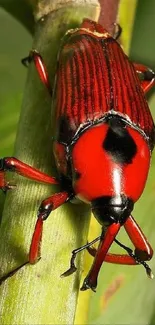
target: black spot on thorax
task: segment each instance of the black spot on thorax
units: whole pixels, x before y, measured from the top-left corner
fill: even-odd
[[[137,147],[133,139],[126,128],[126,125],[124,121],[117,117],[113,117],[107,122],[109,125],[109,129],[108,129],[106,137],[103,143],[103,148],[111,155],[113,160],[117,163],[124,164],[128,164],[132,163],[132,160],[135,155],[137,151]]]
[[[55,136],[58,142],[67,144],[70,143],[72,138],[74,134],[74,132],[71,128],[70,121],[68,117],[64,115],[65,116],[61,116],[58,120],[56,127]]]

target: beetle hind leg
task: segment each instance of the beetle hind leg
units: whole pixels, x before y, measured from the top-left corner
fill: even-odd
[[[115,28],[113,29],[115,29],[113,33],[113,38],[116,40],[118,40],[122,33],[122,27],[117,23],[115,23],[113,24]]]
[[[142,88],[145,94],[151,89],[152,89],[153,86],[155,86],[155,72],[153,70],[146,66],[141,64],[135,63],[133,63],[135,69],[139,76],[142,76],[141,85]]]
[[[31,50],[28,56],[22,59],[21,61],[24,66],[28,67],[31,62],[34,62],[36,69],[38,73],[39,77],[42,82],[46,87],[47,88],[50,95],[52,96],[53,91],[52,90],[49,79],[49,77],[46,66],[42,57],[40,53],[36,50]]]

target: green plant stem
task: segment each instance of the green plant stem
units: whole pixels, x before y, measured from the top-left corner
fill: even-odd
[[[42,252],[42,259],[35,265],[27,265],[3,283],[0,288],[1,293],[0,306],[0,324],[73,324],[80,278],[80,264],[77,262],[78,270],[74,275],[61,280],[60,276],[69,266],[70,255],[72,250],[86,242],[89,220],[89,212],[87,207],[83,206],[74,206],[67,203],[64,207],[60,208],[50,215],[49,219],[45,223],[43,235]],[[37,210],[42,200],[50,196],[55,191],[59,191],[59,188],[40,184],[27,180],[17,175],[13,177],[13,182],[17,184],[17,188],[11,191],[7,195],[2,222],[0,238],[0,253],[1,277],[17,267],[26,261],[37,215]],[[34,167],[52,175],[54,174],[52,162],[52,142],[51,117],[51,99],[47,91],[40,81],[33,64],[31,64],[28,75],[19,126],[15,149],[15,156]],[[85,16],[95,19],[97,11],[95,5],[67,6],[51,12],[43,19],[37,23],[33,47],[37,49],[42,55],[46,63],[50,76],[51,86],[53,83],[56,67],[56,59],[61,37],[68,28],[78,26]]]

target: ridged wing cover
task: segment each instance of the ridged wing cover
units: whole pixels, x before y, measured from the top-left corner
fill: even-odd
[[[80,130],[84,129],[88,125],[97,123],[112,114],[118,114],[131,125],[139,130],[148,140],[151,150],[154,145],[155,130],[153,120],[137,74],[133,65],[129,60],[118,43],[107,33],[101,34],[92,32],[81,28],[81,29],[74,30],[67,34],[67,39],[60,50],[56,80],[55,89],[56,121],[56,137],[59,142],[69,144]]]

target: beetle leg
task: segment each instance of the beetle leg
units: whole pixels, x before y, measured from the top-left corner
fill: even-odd
[[[55,179],[57,178],[49,176],[48,175],[28,165],[13,157],[7,157],[0,159],[0,190],[1,188],[4,192],[9,189],[15,186],[11,185],[5,181],[5,172],[10,171],[15,172],[30,179],[41,182],[51,184],[56,184],[60,183]]]
[[[142,75],[143,79],[141,81],[141,85],[143,90],[145,94],[154,86],[155,86],[155,72],[146,66],[141,64],[133,63],[134,66],[136,70],[139,75]]]
[[[47,219],[51,212],[60,206],[68,201],[71,197],[69,193],[67,192],[59,192],[61,193],[57,193],[46,199],[42,202],[38,211],[38,218],[36,223],[35,228],[33,235],[29,253],[29,261],[32,265],[33,264],[39,259],[40,255],[40,248],[42,236],[43,226],[43,221]]]
[[[38,51],[36,50],[31,50],[28,56],[22,59],[21,61],[24,66],[28,67],[31,62],[33,61],[34,63],[40,78],[43,83],[47,88],[51,96],[52,96],[52,91],[51,87],[47,70],[46,66],[42,57]]]
[[[34,264],[36,262],[40,259],[40,248],[42,236],[43,225],[43,221],[47,219],[51,211],[53,211],[71,198],[71,195],[67,192],[61,192],[55,194],[48,198],[43,201],[42,202],[38,211],[38,218],[33,235],[30,249],[29,254],[29,260],[24,263],[8,273],[8,274],[0,278],[0,285],[6,280],[10,277],[11,277],[28,263]]]
[[[61,275],[61,277],[65,277],[70,275],[76,271],[77,269],[74,262],[76,257],[78,253],[87,248],[96,242],[100,240],[101,236],[98,237],[91,242],[84,245],[72,251],[72,256],[70,262],[70,268]]]
[[[117,23],[112,24],[116,27],[115,28],[113,35],[113,38],[116,40],[121,36],[122,32],[122,27]]]
[[[95,291],[97,284],[97,280],[98,274],[102,264],[104,261],[108,251],[114,240],[119,230],[120,230],[121,224],[118,223],[114,223],[107,227],[106,233],[103,229],[99,246],[96,254],[94,260],[93,264],[87,276],[84,280],[83,284],[81,288],[82,291],[89,289],[89,288]]]
[[[116,264],[133,265],[137,265],[141,264],[145,267],[147,274],[150,278],[154,278],[150,268],[149,267],[145,262],[151,259],[153,255],[153,251],[145,236],[144,235],[141,230],[132,216],[130,216],[127,220],[124,225],[126,231],[135,247],[135,250],[134,255],[131,249],[122,244],[117,240],[115,238],[115,242],[120,246],[127,251],[129,255],[125,254],[116,254],[108,253],[105,258],[105,262],[113,263]],[[87,249],[88,251],[94,258],[98,251],[94,248],[88,247]]]
[[[4,282],[9,278],[13,276],[15,274],[22,268],[30,262],[27,261],[15,269],[6,274],[0,278],[0,285]]]
[[[108,253],[105,258],[105,262],[116,264],[129,265],[139,265],[139,264],[135,259],[135,258],[130,256],[126,254],[120,254]],[[94,257],[95,257],[96,253],[97,253],[97,249],[94,247],[88,247],[87,249],[90,255]],[[120,246],[126,250],[130,250],[130,248],[126,247],[127,246],[121,244]],[[132,255],[132,251],[131,249],[131,253]],[[116,240],[117,239],[113,240],[116,241]],[[118,241],[117,242],[118,244]]]
[[[116,264],[131,265],[138,265],[139,263],[132,257],[126,254],[121,254],[107,253],[107,255],[105,257],[105,262]],[[95,257],[96,253],[97,253],[97,249],[94,247],[88,247],[87,249],[90,255],[94,257]],[[123,248],[125,249],[125,245],[123,245],[124,246]],[[129,249],[127,246],[126,249]],[[122,248],[122,244],[121,243],[121,246]],[[117,242],[118,244],[118,241]],[[132,253],[132,250],[131,251]]]
[[[153,255],[153,251],[145,236],[140,228],[132,216],[129,216],[124,225],[126,231],[130,239],[135,247],[135,252],[134,258],[141,264],[146,268],[147,275],[151,278],[153,278],[153,274],[152,274],[151,270],[145,262],[151,259]]]

